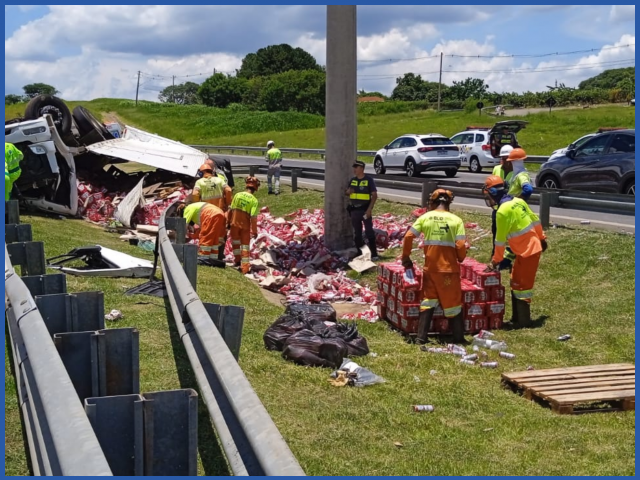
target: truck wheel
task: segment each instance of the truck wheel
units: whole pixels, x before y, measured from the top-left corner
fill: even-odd
[[[65,136],[71,132],[72,116],[70,110],[62,100],[54,96],[48,95],[40,95],[30,100],[25,109],[25,120],[35,120],[46,114],[51,115],[57,130],[61,137]]]
[[[82,106],[77,106],[73,111],[73,116],[79,131],[81,138],[95,131],[98,135],[97,139],[101,138],[103,140],[110,140],[114,138],[112,134],[107,129],[89,110]],[[96,144],[97,142],[91,142]]]

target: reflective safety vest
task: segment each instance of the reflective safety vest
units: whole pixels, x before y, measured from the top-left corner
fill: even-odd
[[[360,180],[356,177],[352,178],[349,187],[354,190],[349,196],[352,206],[357,208],[368,207],[371,201],[371,196],[372,192],[376,191],[374,182],[370,177],[366,176]]]
[[[282,162],[282,155],[281,151],[277,148],[273,147],[267,151],[266,158],[268,162],[270,167],[274,167],[279,166]]]
[[[200,191],[200,200],[206,202],[217,199],[223,197],[224,187],[226,183],[222,179],[218,177],[209,176],[198,180],[194,187]]]
[[[466,258],[466,236],[463,220],[451,212],[435,210],[426,213],[417,219],[405,236],[403,247],[403,257],[410,256],[413,240],[424,234],[423,246],[424,244],[425,263],[424,270],[428,272],[454,273],[460,271],[459,263]]]
[[[10,179],[10,175],[9,175],[7,163],[5,161],[5,202],[9,201],[10,199],[12,188],[12,183]]]
[[[258,201],[253,194],[246,192],[240,192],[235,195],[231,204],[231,210],[237,210],[246,213],[251,217],[257,217],[259,210],[259,205]]]
[[[504,257],[505,249],[508,242],[510,248],[516,256],[528,257],[536,254],[542,251],[541,240],[546,239],[541,226],[538,216],[534,213],[523,199],[518,198],[514,198],[501,204],[496,214],[496,224],[497,230],[495,242],[495,249],[493,261],[497,263],[501,261]]]
[[[492,172],[492,175],[497,176],[504,180],[505,178],[505,173],[503,168],[502,165],[499,165],[495,166]]]
[[[12,184],[20,177],[21,173],[20,162],[24,157],[21,151],[16,148],[13,144],[5,142],[5,161],[8,173]]]
[[[514,197],[518,197],[522,195],[523,190],[523,186],[526,184],[532,185],[531,179],[528,171],[523,171],[514,176],[514,172],[510,172],[507,176],[505,180],[508,186],[508,195]]]
[[[198,202],[188,205],[184,210],[183,215],[188,225],[193,222],[195,224],[200,225],[200,221],[201,221],[200,217],[201,211],[204,206],[209,205],[205,202]]]

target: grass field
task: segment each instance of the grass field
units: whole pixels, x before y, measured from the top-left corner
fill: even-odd
[[[115,115],[123,122],[187,144],[264,146],[269,138],[274,140],[278,146],[293,148],[325,148],[324,117],[293,112],[236,112],[199,106],[181,106],[143,102],[137,107],[130,100],[98,99],[90,102],[69,102],[71,109],[81,103],[96,114],[106,118]],[[518,136],[520,142],[530,155],[548,155],[555,149],[564,147],[585,134],[595,131],[600,127],[624,127],[635,128],[635,109],[616,106],[607,106],[582,110],[558,110],[551,113],[538,113],[520,117],[531,123]],[[440,113],[428,110],[420,110],[410,112],[380,115],[360,114],[358,121],[358,148],[362,150],[376,150],[400,135],[410,133],[439,133],[450,136],[462,131],[469,125],[493,125],[495,118],[460,112]],[[12,118],[23,113],[25,104],[6,106],[5,118]]]
[[[381,323],[358,325],[376,356],[354,359],[386,379],[385,384],[360,389],[331,387],[327,382],[330,370],[299,367],[284,361],[277,352],[266,352],[261,338],[265,330],[284,310],[265,301],[258,287],[235,271],[199,268],[198,293],[204,301],[245,306],[246,314],[240,364],[299,461],[308,475],[635,475],[635,416],[634,412],[559,416],[500,387],[500,372],[522,370],[532,364],[536,369],[620,362],[635,362],[635,250],[634,237],[581,229],[558,228],[548,231],[550,246],[541,263],[532,310],[538,328],[498,332],[498,337],[506,341],[517,356],[513,362],[501,361],[497,371],[461,366],[454,358],[423,353]],[[142,391],[195,387],[181,342],[161,300],[149,297],[125,297],[122,291],[139,282],[128,280],[68,278],[69,291],[104,290],[106,309],[119,308],[126,316],[117,326],[139,328]],[[74,247],[94,242],[143,257],[148,254],[118,241],[117,237],[82,221],[24,217],[33,226],[35,240],[45,240],[47,256],[62,254]],[[5,474],[28,475],[15,392],[5,357]],[[303,190],[291,195],[287,185],[282,196],[276,198],[259,191],[259,200],[278,216],[303,207],[323,207],[322,193]],[[228,474],[216,452],[220,451],[202,408],[199,427],[200,475]],[[490,238],[478,241],[470,255],[486,262],[490,249]],[[375,211],[407,215],[412,208],[381,201]],[[434,404],[436,411],[429,414],[410,414],[412,404]],[[461,212],[464,221],[475,221],[488,228],[489,217]],[[574,338],[568,342],[557,342],[556,337],[569,332]],[[395,258],[397,251],[384,254],[383,261]],[[373,281],[370,273],[362,281]]]

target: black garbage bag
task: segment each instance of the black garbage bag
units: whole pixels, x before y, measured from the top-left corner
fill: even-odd
[[[264,343],[267,350],[278,351],[282,351],[284,347],[284,343],[291,335],[304,329],[310,328],[309,322],[306,321],[303,317],[296,315],[291,315],[285,314],[280,317],[268,328],[263,336]]]
[[[329,304],[291,304],[288,305],[285,313],[296,315],[301,315],[308,320],[313,320],[333,322],[337,322],[337,317],[335,309]]]
[[[364,356],[369,354],[369,349],[368,344],[366,338],[358,335],[355,339],[345,342],[348,348],[348,354],[350,357],[355,356]]]
[[[333,332],[333,336],[336,336],[344,340],[348,348],[348,356],[364,356],[370,353],[366,339],[359,334],[355,323],[347,324],[349,323],[339,323],[328,329]]]
[[[348,354],[348,348],[344,340],[337,338],[324,338],[309,329],[304,329],[292,335],[286,340],[282,354],[283,358],[294,362],[299,365],[319,367],[337,368],[341,365],[343,358]]]

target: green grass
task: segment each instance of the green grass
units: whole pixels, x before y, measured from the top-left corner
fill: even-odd
[[[273,139],[279,147],[300,148],[325,148],[324,117],[293,112],[278,112],[274,113],[243,111],[237,112],[200,106],[181,106],[143,102],[136,108],[132,100],[98,99],[88,102],[69,102],[71,109],[80,103],[98,115],[115,114],[123,122],[184,143],[193,144],[264,146],[267,139]],[[595,131],[600,127],[615,127],[622,126],[635,128],[635,109],[616,106],[608,106],[583,110],[579,109],[559,110],[550,113],[537,113],[520,117],[531,123],[517,137],[528,153],[532,155],[548,155],[555,149],[564,147],[585,134]],[[364,110],[358,118],[358,150],[377,150],[398,136],[408,133],[439,133],[450,136],[462,131],[469,125],[493,125],[495,118],[460,112],[438,113],[432,110],[424,110],[380,115]],[[12,118],[23,113],[25,104],[6,106],[5,118]]]
[[[547,317],[536,329],[497,332],[518,357],[513,361],[501,361],[497,371],[460,366],[453,357],[423,353],[381,323],[358,325],[377,357],[356,358],[357,362],[385,378],[387,383],[362,389],[331,387],[327,381],[330,370],[299,367],[284,361],[278,353],[265,351],[261,335],[284,310],[265,301],[258,287],[233,270],[199,268],[198,291],[203,301],[245,306],[246,312],[240,364],[307,474],[320,475],[635,475],[635,416],[634,412],[560,416],[500,387],[500,372],[522,370],[532,364],[536,369],[620,362],[635,362],[635,274],[634,270],[635,246],[633,237],[582,229],[550,229],[549,248],[541,263],[532,311],[534,318]],[[195,386],[181,344],[160,300],[148,297],[124,297],[123,291],[139,281],[67,278],[70,291],[103,289],[106,309],[119,308],[126,317],[117,326],[133,326],[140,330],[142,391]],[[144,257],[145,253],[118,241],[117,237],[81,221],[25,217],[34,227],[35,240],[45,240],[47,256],[64,253],[73,247],[93,242]],[[27,474],[11,377],[5,382],[6,474]],[[268,205],[274,215],[323,205],[322,193],[302,190],[292,195],[287,185],[281,197],[267,197],[263,188],[259,193],[260,205]],[[217,455],[218,447],[203,413],[200,417],[200,474],[225,474],[225,469]],[[375,211],[408,214],[412,208],[381,201]],[[484,238],[470,254],[486,262],[490,251],[490,239]],[[412,404],[434,404],[436,412],[428,414],[410,414]],[[463,219],[489,227],[489,217],[462,212]],[[568,332],[574,338],[563,344],[555,339]],[[374,274],[369,273],[361,280],[373,282]],[[398,251],[384,255],[386,260],[394,258]]]

